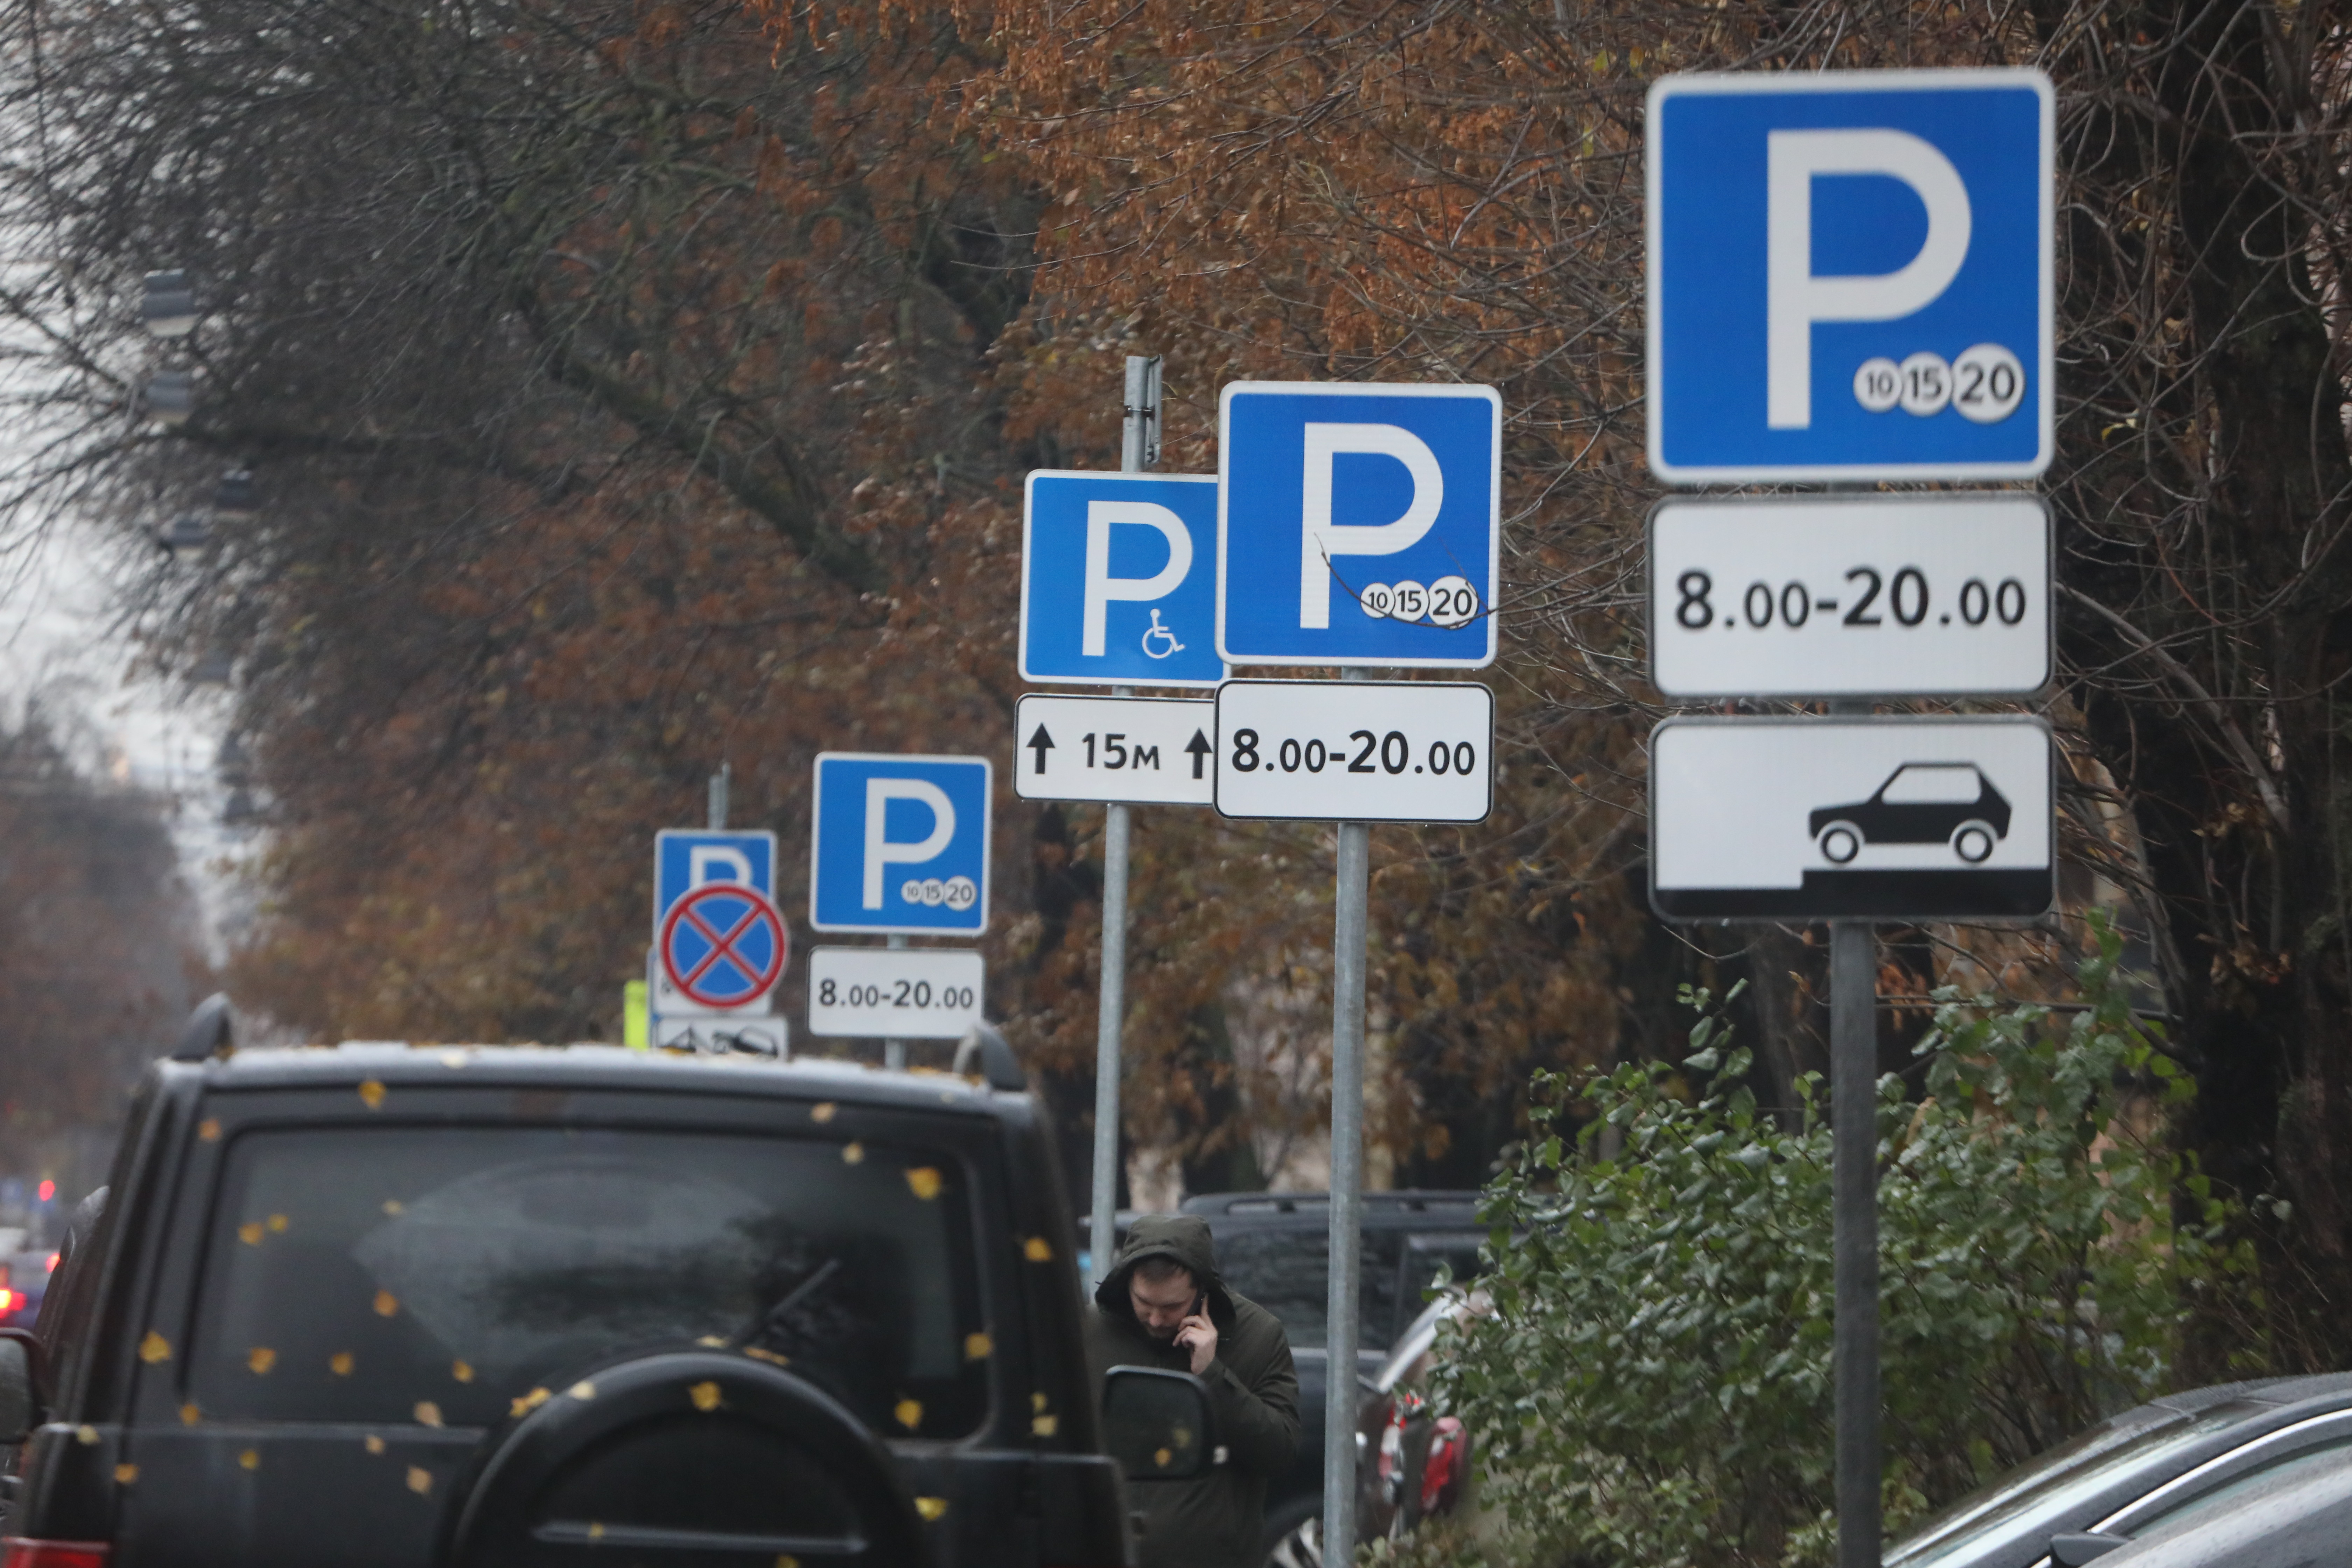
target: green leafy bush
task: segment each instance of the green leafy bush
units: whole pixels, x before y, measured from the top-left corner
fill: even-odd
[[[1832,1271],[1830,1125],[1809,1079],[1793,1131],[1759,1111],[1742,1079],[1749,1065],[1704,991],[1685,997],[1702,1013],[1682,1067],[1632,1065],[1577,1087],[1550,1073],[1536,1079],[1533,1134],[1486,1193],[1495,1313],[1464,1330],[1439,1377],[1442,1395],[1478,1435],[1484,1505],[1501,1521],[1487,1547],[1513,1563],[1667,1567],[1824,1563],[1831,1557]],[[2247,1266],[2221,1238],[2229,1215],[2197,1172],[2162,1146],[2164,1115],[2193,1091],[2150,1027],[2135,1022],[2115,973],[2118,943],[2102,926],[2100,953],[2079,967],[2082,1008],[2063,1015],[1945,993],[1924,1041],[1925,1096],[1906,1104],[1899,1078],[1881,1081],[1878,1104],[1885,1500],[1890,1531],[2166,1383],[2195,1296]],[[1594,1116],[1574,1143],[1561,1134],[1580,1099]],[[1600,1157],[1601,1127],[1616,1128],[1617,1158]]]

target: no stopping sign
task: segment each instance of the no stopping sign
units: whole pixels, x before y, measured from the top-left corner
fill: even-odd
[[[658,945],[659,961],[669,982],[685,997],[704,1007],[738,1007],[759,1002],[780,978],[789,956],[789,933],[773,904],[761,893],[739,882],[712,882],[695,889],[677,900],[663,924]]]

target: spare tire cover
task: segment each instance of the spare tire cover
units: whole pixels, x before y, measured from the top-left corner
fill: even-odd
[[[731,1352],[696,1350],[647,1354],[596,1367],[541,1401],[518,1401],[520,1413],[487,1439],[457,1508],[447,1557],[455,1568],[550,1568],[575,1564],[692,1563],[698,1568],[772,1568],[781,1559],[865,1568],[919,1568],[928,1561],[920,1525],[884,1445],[837,1401],[780,1364]]]

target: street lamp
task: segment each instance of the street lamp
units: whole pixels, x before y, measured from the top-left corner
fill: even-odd
[[[197,320],[194,296],[187,272],[175,269],[146,273],[140,316],[147,331],[154,336],[168,339],[183,338],[194,331]]]
[[[201,550],[210,540],[209,525],[200,513],[187,512],[177,515],[158,528],[156,535],[159,546],[168,553],[174,554],[183,550]]]
[[[257,490],[251,469],[236,468],[225,473],[216,488],[212,503],[214,512],[224,521],[235,522],[251,521],[258,516],[259,507]]]
[[[232,731],[224,738],[216,751],[215,761],[215,772],[221,781],[234,789],[241,790],[250,784],[252,775],[250,754],[237,732]]]
[[[194,376],[192,371],[168,370],[158,372],[147,384],[144,393],[144,405],[149,417],[163,426],[174,428],[186,423],[194,409]]]

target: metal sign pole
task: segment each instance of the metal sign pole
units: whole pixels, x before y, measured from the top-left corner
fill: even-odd
[[[1835,1489],[1838,1568],[1879,1568],[1881,1545],[1880,1379],[1874,1104],[1876,1070],[1874,936],[1868,921],[1832,921],[1831,953],[1834,1321],[1832,1380],[1835,1407]]]
[[[731,774],[731,764],[723,762],[720,770],[709,778],[707,804],[708,827],[713,831],[725,830],[730,806],[730,788]]]
[[[1115,803],[1106,807],[1097,1055],[1089,1246],[1090,1275],[1096,1284],[1108,1275],[1117,1245],[1116,1218],[1119,1152],[1121,1057],[1130,837],[1130,806]],[[1121,472],[1144,472],[1157,460],[1161,361],[1156,356],[1129,355],[1126,359]],[[1131,696],[1131,687],[1114,686],[1114,696]]]
[[[883,1042],[884,1066],[887,1070],[904,1070],[907,1066],[907,1042],[901,1038],[886,1038]],[[908,945],[905,935],[893,933],[885,937],[887,949],[903,950]]]
[[[1343,822],[1338,828],[1338,864],[1335,891],[1334,994],[1331,1081],[1331,1128],[1322,1549],[1323,1568],[1351,1568],[1355,1555],[1356,1435],[1359,1392],[1356,1373],[1360,1331],[1360,1226],[1368,918],[1369,825]],[[1342,679],[1362,679],[1360,669],[1343,670]]]

